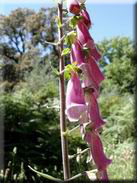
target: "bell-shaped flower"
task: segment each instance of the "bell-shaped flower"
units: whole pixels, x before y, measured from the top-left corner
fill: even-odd
[[[79,2],[76,0],[67,0],[67,7],[68,11],[76,15],[78,15],[80,12],[81,11],[80,8]]]
[[[96,165],[98,170],[106,170],[106,169],[108,166],[112,161],[113,160],[108,159],[105,154],[104,152],[102,143],[98,133],[94,131],[90,131],[92,132],[87,132],[85,136],[85,139],[88,143],[90,147],[91,153],[94,161]]]
[[[80,13],[80,14],[83,18],[83,20],[84,24],[87,26],[88,30],[91,26],[92,25],[90,17],[88,13],[84,8]]]
[[[88,64],[90,72],[95,81],[98,86],[99,86],[101,82],[105,79],[104,75],[97,64],[95,58],[91,55],[89,55],[87,59]]]
[[[91,126],[92,130],[94,130],[98,129],[103,125],[106,123],[101,117],[98,104],[96,97],[93,92],[89,90],[89,92],[88,90],[85,94],[85,99],[88,106],[88,111],[89,119],[91,122]]]
[[[95,44],[94,41],[90,35],[90,34],[87,27],[86,26],[82,20],[80,20],[77,26],[77,35],[78,39],[82,46],[87,46],[90,50],[89,49],[89,54],[91,54],[95,59],[97,61],[101,58],[101,54],[100,53],[97,49]]]
[[[75,43],[72,44],[71,57],[71,63],[76,62],[77,62],[78,67],[79,66],[86,61],[83,60],[85,60],[84,57],[83,50],[82,52],[82,47],[79,42],[80,41],[76,40]]]
[[[80,65],[80,69],[82,70],[83,76],[82,84],[82,88],[92,88],[93,89],[95,94],[96,94],[96,97],[100,96],[99,95],[99,85],[98,85],[94,76],[90,69],[90,65],[88,63],[84,63]]]
[[[91,40],[91,37],[87,27],[83,21],[84,20],[80,20],[77,25],[77,37],[82,46],[86,44],[87,42]]]
[[[70,122],[71,121],[78,121],[82,113],[86,110],[87,110],[87,105],[86,107],[84,96],[84,92],[82,88],[81,87],[80,81],[79,77],[77,73],[74,73],[73,72],[72,77],[69,81],[67,86],[66,99],[66,114]]]
[[[95,44],[93,39],[91,38],[92,39],[88,41],[86,45],[90,50],[89,55],[93,56],[97,62],[98,61],[101,59],[101,54],[98,50]]]
[[[84,78],[82,87],[84,88],[88,87],[92,87],[97,91],[99,91],[99,87],[101,82],[105,79],[103,74],[100,69],[95,60],[93,56],[89,55],[86,61],[87,62],[82,64],[81,63],[80,68],[83,72]]]

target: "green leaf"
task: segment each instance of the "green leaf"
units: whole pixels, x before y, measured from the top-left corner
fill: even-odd
[[[64,72],[64,76],[66,79],[70,79],[71,77],[71,73],[74,72],[78,72],[80,70],[77,66],[77,63],[75,62],[71,64],[68,64],[65,68]]]
[[[62,52],[61,56],[63,56],[69,54],[71,52],[70,48],[65,48]]]
[[[57,17],[58,23],[58,27],[61,28],[62,26],[62,25],[61,21],[59,17]]]
[[[44,173],[38,171],[29,166],[28,166],[31,170],[41,176],[50,180],[55,181],[60,183],[65,182],[60,179],[56,178]]]
[[[50,61],[50,66],[53,72],[56,76],[59,76],[60,74],[58,70],[52,66],[51,62]]]
[[[70,31],[72,32],[69,32],[66,36],[64,40],[65,44],[71,47],[71,45],[75,42],[77,35],[75,31]]]
[[[76,25],[77,25],[79,20],[82,19],[82,16],[74,16],[70,19],[69,26],[73,29],[75,29]]]

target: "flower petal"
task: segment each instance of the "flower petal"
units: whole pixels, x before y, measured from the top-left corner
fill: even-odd
[[[88,59],[87,59],[90,72],[95,81],[98,86],[99,86],[101,82],[105,79],[104,76],[96,62],[94,57],[90,55],[89,55]]]
[[[80,6],[77,0],[67,0],[67,7],[68,11],[74,14],[78,15],[80,12]]]
[[[71,58],[71,62],[77,62],[78,66],[82,64],[83,62],[84,64],[84,55],[82,49],[82,48],[78,40],[76,40],[74,44],[72,44]]]
[[[82,112],[85,112],[83,111],[87,110],[87,106],[86,106],[84,97],[84,93],[81,87],[80,80],[77,74],[75,73],[73,73],[72,77],[69,81],[67,86],[66,99],[66,114],[69,120],[72,121],[78,121]]]
[[[90,119],[92,123],[92,128],[93,130],[98,129],[103,125],[106,123],[101,117],[100,113],[99,108],[96,97],[91,91],[88,95],[89,95],[88,107],[88,111],[90,118]]]
[[[88,63],[84,63],[80,65],[80,69],[81,69],[83,73],[84,79],[83,78],[82,88],[90,88],[88,87],[93,88],[94,92],[97,98],[99,95],[99,85],[97,83],[93,74],[90,70],[90,65]]]
[[[83,21],[85,25],[86,25],[88,29],[90,28],[92,23],[91,22],[90,16],[89,16],[88,12],[84,9],[83,9],[80,14],[83,18]]]
[[[100,138],[98,133],[94,131],[90,132],[87,132],[85,136],[85,140],[87,141],[90,146],[92,156],[96,165],[99,171],[100,170],[104,170],[108,167],[107,166],[113,161],[109,159],[105,156],[103,149],[103,146]]]

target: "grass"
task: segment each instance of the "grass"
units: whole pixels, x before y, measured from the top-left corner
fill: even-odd
[[[113,162],[112,163],[109,167],[108,170],[110,180],[134,180],[134,175],[135,163],[135,153],[134,144],[132,143],[125,142],[121,144],[118,144],[117,148],[112,151],[112,148],[111,151],[111,158]]]

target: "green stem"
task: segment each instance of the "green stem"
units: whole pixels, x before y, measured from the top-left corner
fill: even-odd
[[[78,153],[71,155],[69,155],[69,159],[72,159],[78,156],[79,155],[81,155],[90,150],[90,148],[87,148],[82,151]]]
[[[70,170],[68,154],[68,146],[67,137],[62,134],[66,131],[65,113],[65,97],[64,80],[64,74],[62,74],[59,79],[60,101],[60,124],[61,142],[62,154],[63,166],[64,180],[69,178],[70,176]],[[62,56],[61,55],[64,48],[64,44],[62,40],[61,43],[59,46],[59,56],[60,54],[59,63],[59,72],[61,73],[64,69],[64,57]],[[62,24],[63,14],[61,13],[63,13],[62,9],[63,5],[63,0],[60,5],[60,3],[58,3],[58,19],[59,19],[61,24]],[[63,28],[59,26],[58,29],[59,41],[59,43],[63,36]]]
[[[65,183],[76,179],[82,176],[87,176],[87,173],[88,171],[85,171],[74,176],[70,178],[64,180],[56,178],[52,176],[38,171],[29,166],[28,166],[32,171],[45,178],[59,183]],[[93,171],[89,171],[91,172],[96,173],[96,170],[91,170]]]

